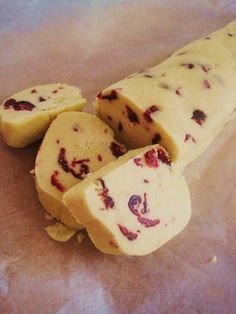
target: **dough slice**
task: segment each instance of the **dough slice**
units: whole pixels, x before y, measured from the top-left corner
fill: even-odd
[[[51,84],[35,86],[24,90],[13,95],[4,101],[0,106],[0,121],[1,131],[4,141],[9,145],[13,147],[23,147],[41,138],[54,118],[60,113],[66,111],[80,111],[84,108],[86,101],[82,96],[79,88],[62,83],[58,83],[56,84]]]
[[[189,221],[191,213],[190,195],[186,182],[183,176],[172,168],[168,153],[158,144],[140,149],[131,151],[120,158],[87,177],[84,181],[78,184],[66,192],[64,196],[64,202],[74,217],[83,223],[91,239],[97,248],[105,253],[120,255],[144,255],[153,252],[182,231]]]
[[[113,136],[113,132],[105,123],[95,116],[87,113],[77,112],[67,112],[61,114],[53,121],[44,138],[36,158],[35,169],[35,178],[39,199],[43,207],[54,217],[58,219],[68,227],[74,229],[82,228],[82,225],[76,222],[62,202],[63,195],[68,189],[82,180],[90,174],[126,152],[126,148],[114,140]]]

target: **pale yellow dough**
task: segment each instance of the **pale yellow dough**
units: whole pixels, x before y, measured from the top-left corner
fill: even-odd
[[[35,86],[24,90],[13,95],[4,101],[0,106],[0,121],[1,131],[4,141],[9,145],[13,147],[23,147],[41,138],[42,137],[52,121],[59,113],[66,111],[80,111],[84,108],[86,101],[82,96],[79,88],[62,83],[55,84],[50,84]],[[32,110],[16,110],[13,105],[8,106],[6,102],[10,99],[17,102],[24,101],[28,102],[33,105]]]
[[[87,113],[79,112],[66,112],[59,115],[51,124],[44,138],[36,158],[35,169],[35,178],[39,199],[43,207],[53,216],[61,221],[68,227],[73,229],[84,228],[81,224],[77,223],[67,210],[62,201],[62,196],[68,189],[82,180],[90,173],[97,170],[111,161],[115,160],[117,156],[111,148],[112,144],[119,148],[123,154],[126,150],[125,147],[116,142],[113,137],[113,132],[105,123],[95,116]],[[59,162],[60,156],[62,160]]]
[[[59,222],[56,223],[45,228],[45,229],[47,233],[53,240],[61,242],[65,242],[69,240],[76,232],[76,230],[68,228],[61,223]]]
[[[195,159],[205,150],[228,121],[233,119],[236,105],[236,20],[225,27],[205,37],[191,43],[178,50],[158,66],[138,72],[111,86],[99,93],[96,99],[96,107],[98,116],[111,126],[116,133],[119,140],[131,148],[136,148],[158,142],[166,148],[181,171],[188,164]]]
[[[182,231],[189,221],[191,214],[191,208],[189,191],[184,177],[169,165],[161,161],[160,154],[166,156],[167,161],[169,156],[165,150],[158,145],[155,145],[131,151],[89,176],[83,181],[70,189],[63,195],[64,202],[73,216],[85,226],[91,239],[97,248],[105,253],[120,255],[144,255],[152,252],[157,249]],[[150,166],[147,156],[151,156],[155,163]],[[135,197],[139,201],[134,202]]]

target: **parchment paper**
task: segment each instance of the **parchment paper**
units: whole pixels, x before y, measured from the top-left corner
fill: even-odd
[[[103,254],[96,250],[88,238],[80,245],[75,238],[64,244],[52,241],[43,230],[50,222],[45,220],[43,211],[38,202],[33,179],[29,172],[33,167],[39,142],[23,149],[8,148],[0,139],[0,313],[71,313],[188,313],[236,313],[236,216],[235,209],[236,165],[235,161],[236,147],[236,121],[234,120],[214,142],[206,153],[185,171],[191,192],[193,212],[191,221],[184,232],[153,254],[142,257],[116,257]],[[118,1],[14,0],[8,1],[0,0],[0,100],[26,87],[41,83],[64,82],[79,86],[90,103],[101,89],[135,71],[157,64],[177,48],[224,25],[236,18],[236,2],[232,0],[191,1],[169,0]],[[217,263],[210,263],[212,256],[217,256]]]

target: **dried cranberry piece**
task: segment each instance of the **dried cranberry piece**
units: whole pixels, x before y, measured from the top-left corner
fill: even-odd
[[[191,137],[191,135],[189,134],[187,134],[186,133],[184,142],[188,141]]]
[[[153,78],[153,76],[149,74],[144,74],[143,77],[149,78]]]
[[[65,190],[65,186],[59,182],[58,177],[59,173],[56,169],[53,174],[51,176],[51,184],[56,187],[59,191],[63,192]]]
[[[127,239],[131,241],[136,239],[138,237],[137,233],[130,231],[125,227],[119,224],[118,225],[118,226],[121,232]]]
[[[135,123],[139,123],[139,119],[137,115],[130,107],[126,105],[127,115],[128,113],[128,119],[131,121],[129,122]]]
[[[147,193],[144,193],[144,197],[143,208],[141,211],[142,214],[148,213],[149,211],[147,203]]]
[[[207,116],[206,115],[202,110],[196,109],[195,111],[194,109],[191,119],[195,121],[197,124],[202,125],[205,120]]]
[[[75,157],[72,161],[71,166],[69,164],[65,154],[65,148],[61,148],[59,154],[58,158],[58,162],[61,167],[64,171],[68,173],[69,172],[75,177],[82,180],[89,172],[89,168],[87,164],[90,160],[89,159],[85,159],[77,160]],[[73,169],[76,165],[80,165],[80,167],[79,172],[77,172]]]
[[[147,109],[144,113],[143,115],[147,122],[151,123],[153,120],[151,116],[153,113],[160,110],[157,106],[153,105]]]
[[[87,164],[90,160],[89,159],[85,159],[77,160],[75,157],[72,161],[71,166],[74,167],[77,165],[81,165],[80,166],[79,172],[77,172],[73,169],[70,166],[70,171],[73,176],[79,179],[84,179],[84,178],[89,172],[89,168]]]
[[[8,109],[12,107],[13,109],[14,104],[15,106],[16,100],[14,99],[7,99],[9,100],[5,100],[7,101],[3,104],[5,109]]]
[[[4,107],[5,109],[9,109],[11,108],[15,110],[16,111],[26,110],[27,111],[32,111],[35,106],[31,103],[27,101],[21,100],[23,101],[17,101],[14,99],[9,99],[4,103]]]
[[[110,101],[110,102],[118,98],[118,95],[117,90],[113,89],[109,94],[103,95],[102,92],[100,92],[97,94],[97,98],[102,99],[104,99]]]
[[[154,220],[143,217],[139,216],[141,217],[138,217],[138,221],[142,224],[146,226],[144,227],[152,227],[160,223],[160,219],[156,219]]]
[[[154,148],[148,151],[144,154],[145,160],[148,166],[153,168],[157,168],[159,167],[158,156],[156,151]]]
[[[211,87],[211,86],[209,81],[205,79],[203,82],[203,84],[206,89],[210,89]]]
[[[27,101],[19,101],[17,102],[16,103],[14,107],[15,110],[21,110],[32,111],[32,109],[36,106],[31,103]]]
[[[114,201],[110,196],[106,196],[108,197],[105,197],[103,201],[106,208],[107,209],[115,207],[114,206]]]
[[[85,164],[81,164],[80,168],[80,172],[79,173],[75,172],[72,168],[70,171],[73,176],[79,179],[84,179],[89,172],[89,169],[88,165]]]
[[[154,138],[153,136],[151,143],[152,141],[152,144],[157,144],[161,141],[161,137],[159,133],[154,134]]]
[[[211,67],[206,65],[201,65],[201,69],[206,73],[208,73],[211,69]]]
[[[106,209],[113,208],[115,204],[113,199],[112,197],[108,195],[109,191],[105,184],[105,181],[101,178],[96,179],[101,183],[102,187],[102,189],[99,193],[98,195],[101,196],[101,197]]]
[[[118,125],[118,131],[122,131],[123,130],[123,126],[121,122],[119,122]]]
[[[125,154],[127,150],[126,149],[124,145],[117,144],[116,142],[111,142],[110,147],[110,149],[113,155],[118,158],[119,157]]]
[[[143,167],[142,160],[141,158],[134,158],[133,161],[134,159],[134,163],[138,166]]]
[[[193,69],[195,67],[193,63],[183,63],[185,64],[180,64],[183,66],[187,68],[188,69]]]
[[[160,219],[150,219],[142,216],[143,214],[147,214],[150,210],[151,209],[148,209],[147,199],[147,195],[145,192],[144,195],[143,207],[141,210],[141,214],[138,209],[142,201],[142,199],[140,195],[132,195],[129,200],[128,204],[129,208],[133,214],[137,216],[137,220],[146,227],[152,227],[160,223]]]
[[[107,196],[109,191],[105,184],[105,181],[101,178],[96,179],[101,183],[102,187],[102,191],[100,191],[98,195],[104,197],[106,197]]]
[[[78,164],[80,165],[86,163],[87,163],[91,160],[89,159],[78,159],[74,158],[72,161],[71,166],[74,167]]]
[[[68,162],[65,155],[65,148],[61,148],[59,154],[58,158],[58,162],[62,169],[66,172],[70,172],[70,168],[69,167]]]
[[[178,96],[182,96],[182,94],[181,89],[183,88],[179,87],[175,90],[175,92]]]
[[[158,159],[162,161],[162,163],[164,163],[168,165],[169,166],[171,165],[171,161],[169,156],[165,150],[160,147],[160,148],[157,149],[157,151]]]
[[[142,199],[140,195],[132,195],[129,200],[128,202],[128,206],[132,213],[136,215],[139,215],[138,208],[142,201]]]
[[[97,157],[98,160],[101,161],[102,161],[102,156],[99,154]]]
[[[196,143],[196,141],[194,137],[190,134],[186,134],[185,137],[185,138],[184,142],[189,141],[187,140],[191,139],[193,143]]]

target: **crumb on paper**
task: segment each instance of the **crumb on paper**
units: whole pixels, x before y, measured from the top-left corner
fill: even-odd
[[[46,212],[44,214],[46,220],[47,220],[51,221],[55,219],[55,218],[51,216],[51,215]]]
[[[210,260],[211,263],[216,263],[218,261],[217,256],[213,256]]]
[[[67,228],[67,227],[60,222],[58,222],[53,225],[51,225],[45,228],[45,229],[47,233],[53,240],[61,242],[65,242],[69,240],[77,231],[77,230]]]
[[[86,237],[84,233],[83,232],[79,232],[81,233],[78,233],[77,238],[78,243],[81,244],[85,238]]]

